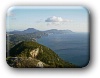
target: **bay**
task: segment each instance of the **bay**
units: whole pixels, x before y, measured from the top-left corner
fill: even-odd
[[[39,39],[37,39],[37,42],[46,46],[52,49],[53,51],[59,55],[59,57],[63,59],[64,60],[79,66],[82,67],[86,65],[88,63],[89,59],[89,34],[87,33],[70,33],[68,34],[53,34],[46,36],[42,37]]]

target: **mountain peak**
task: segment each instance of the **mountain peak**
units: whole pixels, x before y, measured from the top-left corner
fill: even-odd
[[[39,31],[39,30],[33,28],[29,28],[23,31],[26,33],[31,33]]]

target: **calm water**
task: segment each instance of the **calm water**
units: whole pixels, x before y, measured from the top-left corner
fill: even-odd
[[[72,63],[79,66],[83,66],[88,62],[89,56],[89,37],[87,36],[90,36],[86,33],[76,33],[72,34],[54,34],[43,37],[37,40],[37,42],[46,46],[50,48],[60,56],[63,60],[68,61],[71,63]]]

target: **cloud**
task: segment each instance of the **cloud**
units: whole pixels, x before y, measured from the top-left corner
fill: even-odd
[[[61,17],[59,17],[53,16],[48,18],[44,21],[47,22],[70,22],[72,20],[65,19]]]
[[[8,12],[7,15],[7,16],[11,16],[12,17],[16,15],[12,12]]]
[[[13,20],[16,20],[15,13],[11,12],[8,12],[7,15],[9,17]]]

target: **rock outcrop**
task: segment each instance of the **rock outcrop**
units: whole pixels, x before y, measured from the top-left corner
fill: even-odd
[[[44,67],[44,66],[43,62],[39,61],[37,64],[37,67]]]
[[[33,50],[30,52],[30,55],[34,58],[38,55],[39,51],[39,48],[37,48]]]

